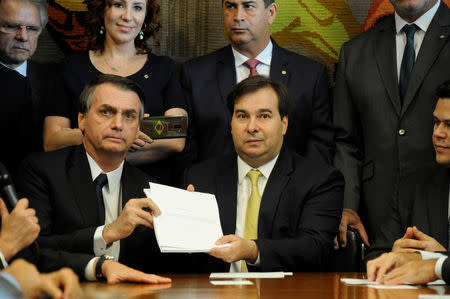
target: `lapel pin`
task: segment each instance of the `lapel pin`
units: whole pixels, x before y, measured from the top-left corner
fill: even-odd
[[[144,76],[145,79],[148,79],[149,77],[148,73],[147,75],[146,73]]]
[[[286,75],[288,73],[284,70],[283,69],[281,73],[284,75]]]
[[[446,35],[440,35],[440,39],[443,39],[445,36]]]

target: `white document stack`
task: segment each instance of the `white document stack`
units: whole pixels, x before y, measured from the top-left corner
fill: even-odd
[[[216,240],[223,236],[216,199],[213,194],[194,192],[154,183],[150,183],[150,189],[144,189],[145,194],[154,201],[161,211],[161,215],[154,218],[154,228],[157,241],[160,248],[161,252],[187,253],[202,252],[208,252],[213,247]]]

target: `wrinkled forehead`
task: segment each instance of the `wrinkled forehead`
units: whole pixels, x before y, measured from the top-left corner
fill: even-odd
[[[40,16],[39,9],[32,2],[24,0],[1,0],[0,5],[0,22],[6,22],[23,25],[34,26],[40,26]]]

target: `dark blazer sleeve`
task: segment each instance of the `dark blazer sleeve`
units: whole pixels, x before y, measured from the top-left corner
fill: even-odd
[[[297,224],[285,229],[292,230],[283,238],[279,237],[278,233],[272,234],[271,238],[260,238],[255,241],[259,249],[261,264],[258,271],[275,271],[279,270],[290,271],[295,271],[318,270],[325,263],[324,259],[329,254],[332,249],[332,241],[337,231],[342,211],[343,179],[341,174],[336,170],[324,173],[324,178],[313,186],[308,191],[304,201],[299,209],[299,217],[289,217],[289,207],[280,202],[278,209],[286,209],[286,211],[280,211],[280,216],[284,213],[284,217],[278,217],[276,227],[280,226],[279,233],[283,233],[283,222],[297,221]],[[300,194],[295,192],[295,186],[284,189],[283,194],[291,196],[295,196]]]
[[[55,190],[58,186],[59,179],[51,176],[45,171],[43,167],[39,167],[36,163],[40,163],[38,158],[29,157],[23,161],[19,171],[20,182],[18,182],[21,197],[27,197],[30,201],[30,206],[35,209],[38,217],[41,230],[38,240],[39,245],[44,248],[51,248],[55,249],[68,250],[72,252],[78,252],[93,253],[93,237],[95,232],[96,226],[92,226],[81,229],[75,229],[67,233],[55,234],[53,231],[54,224],[52,220],[56,213],[71,213],[69,210],[63,211],[55,209],[56,202],[54,196],[55,192],[66,192],[68,198],[70,190]],[[63,164],[57,167],[64,167]],[[65,204],[60,202],[58,204]]]
[[[336,152],[334,160],[335,166],[340,169],[345,178],[344,208],[349,208],[358,211],[359,207],[360,199],[362,164],[362,155],[361,148],[362,140],[360,124],[357,112],[353,104],[352,97],[350,93],[346,78],[346,44],[344,44],[341,50],[336,76],[336,85],[334,91],[333,109],[334,117],[334,123],[336,134]]]

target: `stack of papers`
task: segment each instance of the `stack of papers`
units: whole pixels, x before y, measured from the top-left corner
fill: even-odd
[[[160,248],[161,252],[187,253],[202,252],[209,252],[213,247],[217,247],[215,243],[223,234],[220,222],[218,207],[215,196],[211,194],[196,192],[191,192],[181,189],[154,183],[150,183],[150,189],[144,189],[146,196],[150,198],[157,204],[161,211],[161,215],[154,218],[154,228],[157,241]],[[219,247],[229,247],[231,245],[227,244]]]

